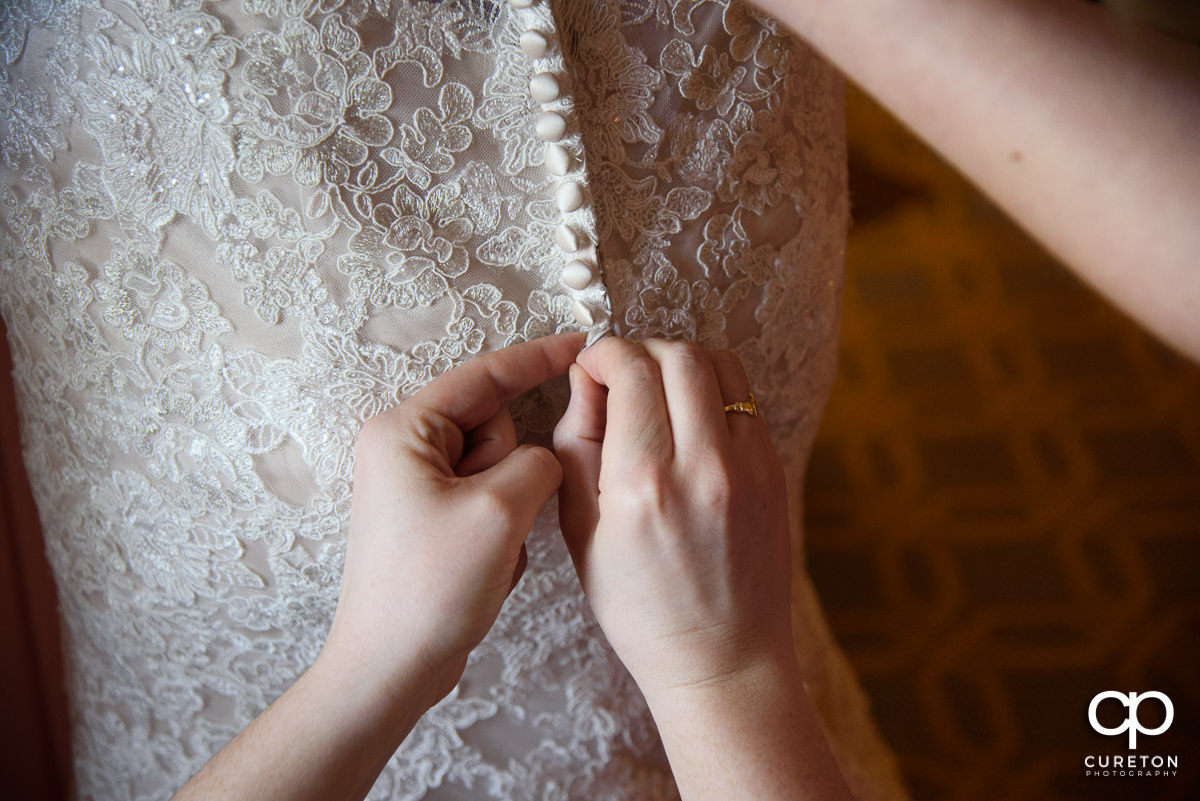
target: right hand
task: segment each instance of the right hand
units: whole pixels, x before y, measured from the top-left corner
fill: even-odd
[[[790,617],[790,543],[785,476],[761,418],[723,411],[723,405],[748,398],[749,384],[739,360],[730,352],[709,353],[696,344],[653,340],[637,344],[611,337],[584,351],[570,368],[571,402],[555,433],[555,450],[565,473],[560,493],[560,523],[585,593],[612,646],[647,696],[664,689],[718,683],[765,664],[795,666]]]

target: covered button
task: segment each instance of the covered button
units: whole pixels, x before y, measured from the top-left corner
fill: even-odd
[[[568,181],[560,185],[556,192],[556,198],[559,209],[564,213],[569,213],[577,210],[583,206],[584,198],[582,187],[576,182],[572,181]]]
[[[549,41],[545,35],[536,30],[528,30],[521,35],[520,40],[520,45],[525,54],[531,58],[540,58],[545,56],[549,49]]]
[[[589,307],[580,301],[576,301],[572,306],[572,313],[578,323],[585,327],[589,327],[593,325],[595,321],[593,314]]]
[[[545,163],[550,172],[559,176],[563,176],[569,173],[574,165],[572,156],[567,149],[558,144],[551,144],[546,146],[545,155]]]
[[[590,267],[585,262],[578,260],[572,260],[564,269],[562,273],[562,279],[564,284],[569,287],[576,290],[582,290],[591,284],[594,276]]]
[[[561,250],[568,253],[576,253],[580,248],[580,236],[570,225],[562,224],[555,229],[555,240]]]
[[[566,135],[567,125],[565,118],[556,112],[548,111],[540,114],[536,121],[536,132],[538,137],[544,141],[551,142],[558,142]]]
[[[534,100],[540,103],[548,103],[558,98],[561,94],[559,80],[552,73],[544,72],[533,76],[530,82],[530,92]]]

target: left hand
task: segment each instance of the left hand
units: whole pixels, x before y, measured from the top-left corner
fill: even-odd
[[[347,558],[339,604],[327,645],[382,673],[383,680],[412,671],[415,658],[442,696],[460,679],[469,653],[485,636],[526,566],[523,542],[540,510],[560,486],[562,472],[556,457],[544,448],[517,444],[513,423],[505,403],[548,379],[565,373],[584,343],[583,335],[567,334],[535,340],[479,357],[435,379],[405,402],[366,421],[357,445]]]

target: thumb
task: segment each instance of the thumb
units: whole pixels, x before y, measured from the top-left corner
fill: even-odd
[[[587,553],[599,519],[599,482],[602,444],[605,430],[607,394],[604,388],[593,380],[581,366],[574,364],[569,367],[571,399],[567,410],[554,431],[555,451],[563,471],[563,480],[559,492],[560,525],[578,575],[584,576]]]
[[[513,528],[512,535],[523,540],[532,527],[538,514],[557,490],[562,480],[562,469],[554,455],[546,448],[525,444],[517,447],[504,458],[489,468],[468,478],[474,489],[485,491],[496,500],[506,516],[505,522]]]

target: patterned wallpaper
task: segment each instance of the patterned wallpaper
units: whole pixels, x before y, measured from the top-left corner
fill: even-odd
[[[898,752],[913,796],[923,801],[1016,801],[1020,799],[1200,799],[1200,369],[1153,340],[1079,282],[870,100],[852,92],[849,113],[851,177],[856,223],[851,233],[839,373],[808,476],[808,561],[836,632],[862,675],[885,735]],[[1126,736],[1101,736],[1088,723],[1088,705],[1096,693],[1163,691],[1173,703],[1174,721],[1168,730],[1127,748]],[[1085,760],[1131,754],[1152,764],[1154,756],[1178,756],[1177,776],[1085,777]],[[1128,711],[1111,699],[1096,711],[1102,727],[1119,728]],[[1146,730],[1163,723],[1164,705],[1148,700],[1138,711]]]

